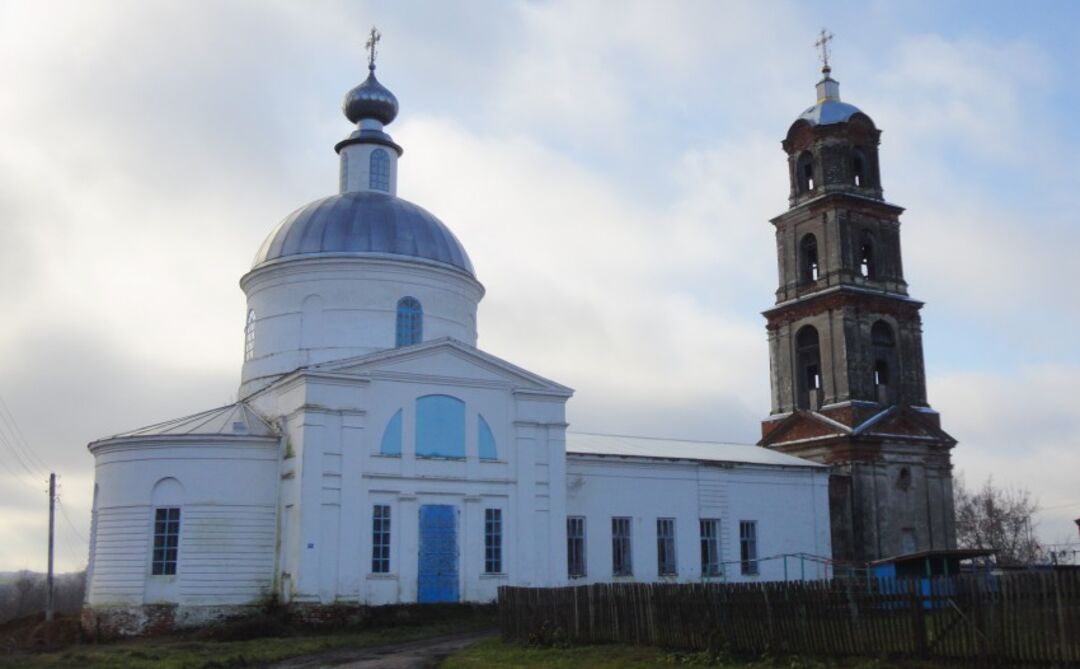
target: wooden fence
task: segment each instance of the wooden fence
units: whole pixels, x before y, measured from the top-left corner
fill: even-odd
[[[845,580],[743,584],[604,584],[559,588],[500,587],[499,602],[503,639],[523,643],[563,638],[570,643],[599,643],[612,642],[694,650],[723,649],[732,653],[931,658],[977,662],[980,666],[1080,662],[1080,572],[1045,572],[907,580]]]

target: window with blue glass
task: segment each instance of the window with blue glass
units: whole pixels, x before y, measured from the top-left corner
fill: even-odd
[[[416,344],[422,342],[423,330],[423,313],[421,303],[414,297],[402,297],[397,304],[396,337],[396,346],[398,347]]]
[[[497,460],[497,453],[495,439],[492,431],[488,423],[482,415],[478,415],[478,442],[479,458],[482,460]]]
[[[380,448],[380,455],[396,456],[400,456],[402,448],[402,410],[399,409],[390,420],[383,433]]]
[[[374,150],[370,155],[369,186],[372,190],[377,190],[385,192],[389,192],[390,188],[390,161],[388,153],[383,149],[379,148]]]
[[[391,521],[389,505],[374,505],[373,510],[372,541],[372,573],[390,573],[390,541]]]
[[[503,569],[502,562],[502,545],[503,525],[501,509],[485,509],[485,573],[493,574],[502,573]]]
[[[427,395],[417,399],[415,431],[416,435],[416,455],[422,457],[465,458],[465,404],[462,400],[446,395]]]

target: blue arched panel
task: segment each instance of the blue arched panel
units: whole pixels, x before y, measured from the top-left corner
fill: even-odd
[[[385,455],[400,456],[402,448],[402,410],[399,409],[390,420],[383,434],[380,449],[380,454]]]
[[[447,395],[429,395],[418,398],[416,402],[416,456],[429,456],[459,458],[465,458],[465,402]]]
[[[482,460],[497,460],[497,455],[496,442],[492,431],[488,423],[482,415],[478,415],[478,432],[479,458]]]

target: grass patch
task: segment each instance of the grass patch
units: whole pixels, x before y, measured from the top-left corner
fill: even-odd
[[[446,669],[645,669],[660,667],[721,667],[733,669],[936,669],[945,665],[922,662],[894,662],[872,659],[821,660],[794,657],[754,660],[731,658],[712,659],[703,653],[674,652],[652,647],[637,647],[618,645],[577,646],[569,648],[525,647],[508,644],[494,639],[480,642],[448,658],[440,667]]]
[[[256,666],[289,658],[345,648],[358,648],[412,641],[427,638],[492,628],[496,622],[490,613],[480,611],[469,614],[461,614],[438,622],[363,630],[343,630],[331,633],[327,632],[294,633],[289,635],[224,641],[207,638],[204,632],[145,639],[136,639],[104,644],[84,644],[53,652],[23,652],[0,656],[0,669],[47,669],[77,667],[81,669],[221,669]]]

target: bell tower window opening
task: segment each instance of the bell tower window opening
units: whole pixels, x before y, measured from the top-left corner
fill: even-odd
[[[874,385],[880,387],[889,385],[889,367],[887,361],[880,359],[875,362],[874,373]]]
[[[872,234],[868,231],[863,233],[859,249],[859,270],[860,276],[869,279],[875,279],[877,274],[875,265],[874,250],[874,240]]]
[[[799,408],[815,410],[819,408],[823,387],[821,371],[819,334],[814,326],[806,325],[801,328],[796,335],[797,371],[797,404]]]
[[[856,147],[853,152],[852,164],[853,182],[856,187],[863,187],[867,185],[866,167],[867,163],[865,152],[860,148]]]
[[[390,161],[388,153],[384,149],[378,148],[373,151],[370,156],[369,171],[369,189],[390,192]]]
[[[423,318],[423,312],[421,304],[415,297],[404,297],[399,300],[397,304],[396,337],[396,346],[401,347],[416,344],[422,342]]]
[[[808,151],[804,151],[798,158],[796,164],[796,175],[797,189],[799,193],[805,193],[813,190],[815,185],[814,182],[813,155]]]
[[[816,282],[819,278],[818,248],[816,238],[811,232],[802,237],[799,248],[800,283],[805,284]]]
[[[883,320],[877,320],[871,328],[871,344],[874,358],[873,375],[873,383],[877,402],[881,404],[888,404],[892,402],[893,393],[890,386],[891,380],[891,368],[895,366],[895,352],[896,344],[895,337],[892,327]]]
[[[871,342],[874,347],[888,347],[890,348],[895,346],[895,338],[892,329],[888,323],[882,320],[878,320],[873,325],[871,329]]]

